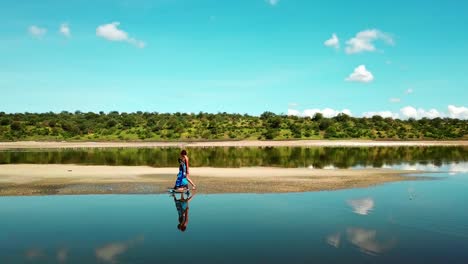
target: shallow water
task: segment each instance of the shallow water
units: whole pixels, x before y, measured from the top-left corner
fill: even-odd
[[[323,169],[377,167],[429,171],[434,180],[398,182],[375,187],[327,192],[276,194],[236,194],[208,195],[196,194],[188,204],[188,223],[184,233],[178,229],[179,219],[177,204],[170,195],[100,195],[15,197],[0,197],[0,263],[248,263],[468,263],[468,195],[468,148],[460,147],[394,147],[384,148],[223,148],[189,149],[193,166],[235,167],[251,166],[306,167]],[[64,163],[114,165],[148,165],[158,167],[172,166],[179,150],[175,148],[160,149],[101,149],[10,151],[0,152],[0,164],[33,163],[51,164]]]
[[[440,172],[433,174],[437,180],[393,183],[375,187],[328,192],[277,194],[247,194],[195,195],[189,203],[188,222],[185,232],[178,231],[178,214],[174,200],[170,195],[113,195],[18,197],[0,197],[0,263],[227,263],[444,263],[468,263],[468,212],[467,208],[468,172]]]

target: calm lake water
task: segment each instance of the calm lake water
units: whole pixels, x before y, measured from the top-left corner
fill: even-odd
[[[322,149],[318,152],[332,153],[341,159],[326,158],[322,166],[341,166],[343,160],[351,160],[347,166],[388,166],[405,169],[426,169],[434,180],[399,182],[367,188],[309,193],[195,195],[186,205],[168,195],[100,195],[15,197],[0,197],[0,263],[267,263],[468,263],[468,166],[466,150],[462,148],[436,149],[418,149],[414,154],[405,148],[380,149],[383,156],[372,156],[377,149],[368,150],[359,148],[350,150],[336,149]],[[58,159],[41,159],[41,163],[70,162],[76,158],[64,158],[78,155],[84,163],[101,164],[102,160],[91,162],[90,155],[106,155],[123,157],[126,150],[81,150],[76,153],[72,151],[60,152],[3,152],[2,163],[25,162],[25,157],[30,162],[41,153]],[[292,153],[273,161],[267,165],[306,166],[313,164],[312,156],[298,155],[303,161],[282,161],[283,157],[291,158]],[[185,232],[178,230],[179,218],[178,208],[188,208],[188,220]],[[346,157],[341,151],[360,154],[355,157]],[[300,149],[300,153],[316,153],[315,149]],[[277,152],[294,153],[298,150],[287,148]],[[209,162],[216,156],[207,155]],[[375,159],[366,161],[365,156]],[[136,154],[141,150],[131,150]]]
[[[396,165],[405,163],[414,164],[432,164],[439,166],[445,163],[456,162],[468,162],[468,147],[359,147],[354,148],[334,147],[273,147],[266,148],[254,147],[237,148],[233,147],[213,147],[211,148],[188,148],[188,152],[192,166],[229,167],[256,166],[269,166],[295,168],[300,167],[306,167],[323,168],[329,166],[344,168],[359,166],[381,167],[385,165]],[[100,165],[147,165],[157,167],[178,167],[177,158],[180,152],[180,148],[111,148],[109,149],[76,149],[52,150],[0,151],[0,164],[34,163],[39,164],[77,164]]]

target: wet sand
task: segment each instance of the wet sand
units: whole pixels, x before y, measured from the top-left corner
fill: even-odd
[[[179,142],[176,141],[172,142],[52,142],[30,141],[8,142],[0,142],[0,149],[43,149],[80,148],[104,148],[127,147],[280,147],[285,146],[298,147],[302,146],[307,147],[370,147],[417,146],[468,146],[468,140],[444,141],[384,141],[362,140],[299,140],[277,141],[241,140],[243,141],[219,141]]]
[[[74,194],[163,193],[174,184],[177,168],[156,168],[145,166],[99,166],[63,165],[11,164],[13,165],[0,165],[0,195],[4,196],[25,195]],[[202,193],[271,193],[333,190],[371,186],[391,182],[420,179],[421,177],[410,176],[406,174],[414,174],[416,171],[405,171],[386,169],[334,169],[330,170],[301,168],[282,168],[260,167],[230,168],[193,167],[191,171],[191,177],[197,185],[197,192]]]

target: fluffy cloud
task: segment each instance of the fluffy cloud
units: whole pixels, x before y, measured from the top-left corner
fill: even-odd
[[[453,118],[464,119],[468,119],[468,108],[466,107],[460,106],[462,107],[457,107],[453,105],[449,105],[448,108],[448,112],[450,117]]]
[[[369,71],[367,70],[365,65],[360,65],[356,68],[355,68],[353,73],[351,73],[349,77],[345,79],[346,81],[355,82],[359,82],[368,83],[373,81],[375,79],[374,78],[373,74]]]
[[[331,38],[325,41],[324,44],[324,45],[328,47],[332,47],[336,49],[340,48],[339,47],[339,39],[335,33],[333,33]]]
[[[300,111],[293,109],[288,109],[288,111],[287,115],[290,116],[301,116],[301,115]]]
[[[28,32],[34,37],[40,38],[44,36],[46,34],[47,30],[47,29],[39,27],[35,25],[33,25],[28,28]]]
[[[426,118],[433,119],[439,117],[443,118],[446,117],[468,120],[468,107],[461,106],[459,107],[452,105],[448,105],[448,114],[444,113],[432,108],[433,109],[426,110],[422,108],[416,108],[412,106],[408,106],[401,108],[399,112],[393,112],[388,110],[382,111],[370,111],[362,113],[362,116],[369,118],[376,115],[384,118],[388,118],[388,117],[396,119],[399,118],[405,119],[412,118],[417,119]],[[293,116],[309,117],[313,117],[317,113],[321,113],[323,116],[328,118],[336,116],[341,113],[351,116],[354,116],[349,109],[344,109],[340,111],[330,108],[319,109],[317,108],[315,109],[307,109],[301,112],[301,111],[294,109],[288,109],[288,115]]]
[[[411,106],[407,106],[399,110],[404,117],[409,118],[413,118],[418,119],[426,117],[431,119],[443,116],[435,109],[431,109],[427,111],[421,108],[417,109]]]
[[[376,51],[376,46],[375,48],[374,42],[378,40],[382,40],[388,44],[393,45],[394,41],[392,37],[388,34],[380,31],[376,29],[372,29],[370,30],[365,30],[357,33],[355,37],[350,39],[346,42],[347,46],[345,50],[347,54],[354,54],[364,52],[372,52]]]
[[[127,32],[123,31],[117,27],[121,24],[118,22],[113,22],[113,23],[101,25],[97,27],[96,31],[96,35],[100,37],[104,38],[110,41],[114,41],[125,42],[129,43],[139,48],[143,48],[147,45],[143,41],[132,38],[129,37]]]
[[[440,117],[442,118],[446,117],[462,119],[467,120],[468,118],[468,108],[463,106],[457,107],[453,105],[448,105],[448,114],[439,111],[433,108],[428,110],[421,108],[416,108],[412,106],[407,106],[400,109],[400,113],[395,113],[391,111],[386,111],[364,112],[362,115],[365,117],[371,117],[377,115],[384,117],[401,118],[405,119],[412,118],[416,119],[427,118],[432,119]]]
[[[277,5],[278,4],[280,0],[266,0],[267,3],[273,6]]]
[[[71,35],[71,31],[69,25],[66,23],[62,23],[60,26],[59,30],[60,34],[61,34],[66,37],[70,37]]]
[[[375,112],[372,111],[368,112],[364,112],[363,115],[364,117],[368,117],[369,118],[376,115],[381,117],[386,118],[390,117],[395,119],[399,117],[399,115],[398,113],[394,113],[390,111],[377,111]]]
[[[329,108],[325,108],[323,109],[307,109],[305,110],[301,113],[300,111],[292,109],[288,109],[288,115],[298,116],[307,117],[312,117],[317,113],[321,113],[323,116],[328,118],[336,116],[341,113],[343,113],[347,115],[352,116],[352,112],[348,109],[344,109],[340,111]]]

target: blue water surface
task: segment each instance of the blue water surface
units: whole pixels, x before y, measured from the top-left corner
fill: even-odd
[[[367,188],[306,193],[268,194],[222,194],[210,195],[196,194],[188,204],[188,224],[184,233],[178,229],[179,217],[173,197],[169,195],[107,195],[0,197],[0,263],[241,263],[468,263],[468,172],[462,171],[435,172],[433,180],[399,182]]]

